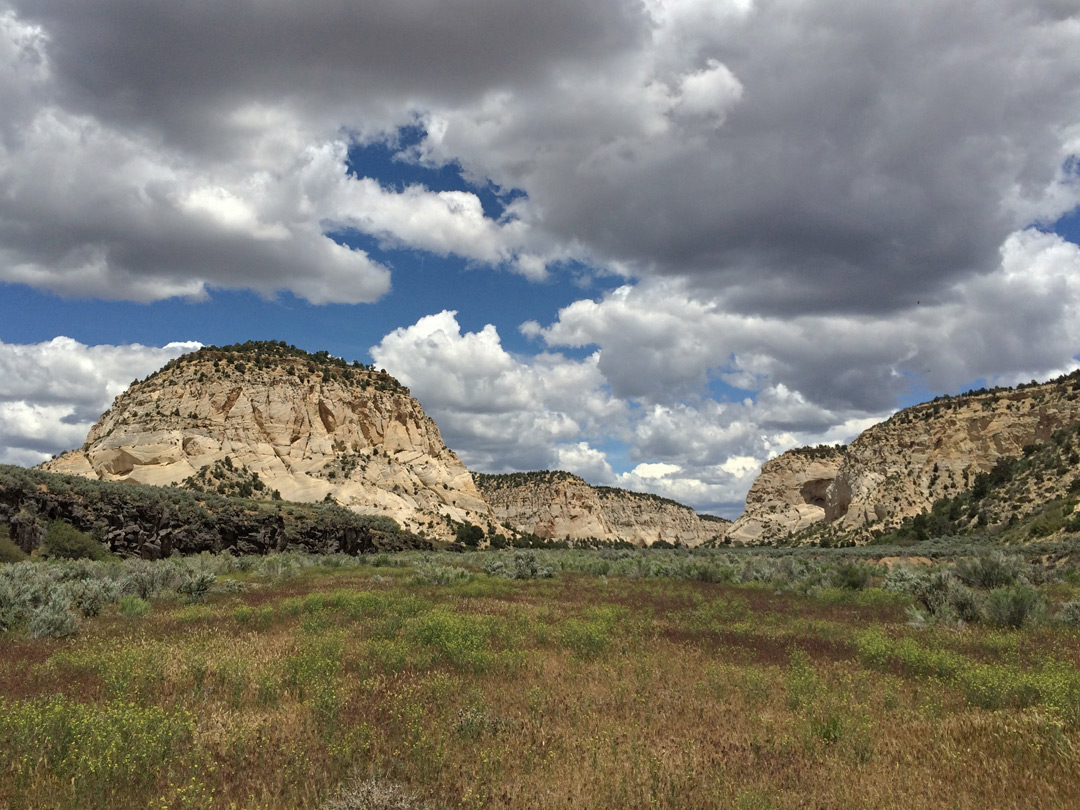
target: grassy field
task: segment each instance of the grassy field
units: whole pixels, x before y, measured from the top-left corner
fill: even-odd
[[[657,552],[500,552],[343,558],[212,559],[156,563],[18,563],[0,569],[0,674],[0,806],[15,808],[325,808],[944,808],[1075,808],[1080,791],[1080,648],[1075,573],[998,557],[915,569],[884,569],[845,557]],[[71,624],[40,618],[63,591]],[[108,593],[86,611],[92,582]]]

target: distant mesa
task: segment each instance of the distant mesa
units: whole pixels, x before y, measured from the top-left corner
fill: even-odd
[[[1024,537],[1043,536],[1080,523],[1073,513],[1080,498],[1080,371],[1047,383],[972,392],[911,407],[866,430],[849,447],[823,446],[791,450],[767,462],[749,491],[744,513],[733,525],[658,496],[593,486],[571,473],[547,471],[498,475],[470,474],[410,392],[384,370],[275,342],[249,342],[225,347],[206,347],[178,358],[125,391],[91,429],[84,446],[41,465],[44,470],[102,480],[176,486],[221,496],[337,504],[359,514],[390,518],[422,539],[453,540],[463,527],[480,527],[483,537],[525,535],[542,540],[670,546],[773,544],[849,544],[977,528]],[[1027,517],[1039,524],[1030,530],[1013,528]]]
[[[606,487],[594,487],[575,475],[559,470],[494,475],[473,474],[478,488],[492,507],[499,521],[546,540],[597,541],[606,543],[622,541],[641,546],[666,545],[695,546],[722,541],[729,524],[726,520],[701,516],[689,507],[659,496]]]
[[[41,465],[44,470],[102,480],[174,486],[221,496],[338,504],[358,514],[389,518],[421,538],[453,541],[464,526],[480,527],[483,537],[524,535],[546,541],[674,546],[773,544],[856,544],[897,537],[921,539],[936,532],[980,530],[1022,539],[1080,527],[1080,432],[1080,371],[1043,384],[974,391],[908,408],[863,432],[851,445],[797,448],[767,462],[749,491],[744,514],[732,524],[658,496],[592,485],[567,472],[546,471],[498,475],[470,474],[410,392],[384,370],[275,342],[249,342],[225,347],[206,347],[178,358],[123,392],[92,428],[83,447]]]

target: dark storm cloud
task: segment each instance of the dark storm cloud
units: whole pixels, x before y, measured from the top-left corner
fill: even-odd
[[[645,30],[643,9],[633,4],[510,4],[490,2],[381,2],[350,8],[338,3],[151,3],[104,0],[85,2],[0,2],[0,190],[0,278],[68,294],[140,300],[204,295],[209,286],[291,291],[316,303],[374,301],[390,289],[389,271],[361,251],[342,248],[325,235],[329,228],[369,223],[380,240],[409,247],[419,230],[435,233],[415,246],[497,263],[521,260],[523,271],[541,277],[544,269],[518,242],[497,233],[505,248],[486,241],[473,256],[467,246],[479,230],[498,231],[494,223],[476,223],[472,201],[419,195],[379,195],[347,177],[343,160],[352,137],[391,136],[427,106],[477,100],[494,86],[529,84],[555,66],[596,64],[611,50],[633,48]],[[406,208],[425,212],[419,223]]]
[[[736,309],[769,312],[889,310],[931,296],[959,278],[992,270],[1007,235],[1039,218],[1053,218],[1077,203],[1075,176],[1067,194],[1057,182],[1070,152],[1076,151],[1080,108],[1080,23],[1075,15],[1062,21],[1062,5],[1024,2],[945,3],[935,2],[764,2],[721,25],[680,32],[681,56],[667,52],[668,76],[659,70],[653,78],[675,89],[680,76],[709,56],[720,60],[742,84],[742,94],[726,111],[722,126],[671,127],[662,133],[625,139],[623,159],[600,158],[608,139],[626,136],[618,121],[582,122],[578,138],[554,160],[537,159],[534,171],[515,177],[544,212],[542,225],[564,239],[575,238],[599,254],[625,262],[633,273],[692,276],[699,285],[728,291],[728,304]],[[483,148],[521,152],[522,147],[484,138],[469,156],[483,162]],[[443,140],[463,151],[471,144],[456,141],[451,130]],[[513,135],[528,139],[529,119]]]
[[[36,265],[79,266],[84,277],[68,291],[101,293],[115,269],[137,298],[197,293],[208,283],[280,290],[306,261],[322,278],[311,300],[373,301],[389,287],[385,268],[326,246],[321,223],[378,221],[354,209],[356,193],[311,188],[302,181],[303,152],[354,136],[393,138],[398,126],[418,120],[429,132],[415,159],[460,163],[472,177],[525,191],[511,210],[521,226],[474,260],[510,263],[539,279],[544,263],[572,257],[611,266],[631,276],[685,277],[707,294],[723,289],[729,307],[755,312],[888,312],[939,293],[957,280],[993,270],[1004,238],[1033,221],[1053,219],[1080,199],[1062,168],[1080,141],[1080,23],[1069,3],[996,0],[961,6],[935,0],[706,2],[507,3],[494,1],[314,3],[9,0],[9,51],[16,52],[0,93],[21,123],[7,143],[11,193],[0,215],[0,239],[28,269],[6,277],[55,288],[64,284]],[[64,150],[72,154],[59,168],[82,182],[53,184],[37,195],[20,188],[18,167]],[[226,192],[211,224],[230,226],[210,234],[188,204],[216,184]],[[167,260],[192,231],[219,248],[197,261]],[[388,243],[433,249],[392,221],[376,234]],[[64,199],[94,207],[107,222],[83,222],[64,209]],[[48,231],[70,234],[51,254],[27,246],[51,243]],[[134,274],[157,275],[143,292],[125,281]]]
[[[600,2],[505,3],[498,0],[419,1],[381,0],[359,4],[294,2],[144,2],[140,0],[92,0],[75,4],[63,0],[13,0],[12,5],[24,19],[41,24],[48,33],[52,60],[64,102],[74,109],[132,126],[157,125],[165,138],[213,151],[222,145],[221,119],[242,104],[287,102],[313,115],[336,117],[335,126],[365,126],[367,114],[387,111],[390,123],[400,120],[403,107],[436,99],[445,104],[466,101],[496,85],[528,83],[555,62],[597,59],[641,36],[643,12],[632,3]],[[351,121],[350,108],[359,114]]]

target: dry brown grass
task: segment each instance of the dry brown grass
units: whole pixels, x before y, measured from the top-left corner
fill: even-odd
[[[1080,733],[1055,706],[1042,702],[991,711],[973,706],[957,683],[888,666],[869,667],[856,652],[859,633],[883,625],[894,639],[914,634],[926,648],[950,650],[966,660],[1034,668],[1048,656],[1076,664],[1080,641],[1073,631],[914,631],[903,626],[896,605],[851,607],[744,587],[665,581],[614,580],[564,575],[547,582],[493,583],[485,579],[450,587],[408,585],[403,574],[365,568],[339,575],[320,574],[212,599],[204,612],[164,602],[140,620],[108,613],[84,624],[81,635],[59,642],[0,638],[0,805],[15,808],[382,808],[948,808],[1073,807],[1080,792]],[[103,712],[99,736],[115,732],[135,751],[142,745],[138,730],[107,713],[120,701],[190,719],[191,735],[178,737],[149,777],[125,787],[125,770],[75,723],[70,740],[42,756],[16,748],[33,739],[31,705],[62,694],[61,714],[88,707]],[[84,788],[92,766],[113,777],[113,789],[95,794]],[[86,753],[74,771],[62,759]]]

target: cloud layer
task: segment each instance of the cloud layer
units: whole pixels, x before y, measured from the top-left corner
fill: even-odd
[[[811,403],[780,385],[759,393],[757,401],[719,402],[699,394],[681,399],[661,392],[629,397],[615,393],[603,366],[606,352],[620,347],[598,336],[604,347],[580,361],[553,351],[525,357],[507,353],[494,326],[489,325],[475,333],[463,333],[454,312],[444,311],[392,332],[370,351],[374,359],[408,386],[439,425],[445,439],[472,469],[497,472],[525,469],[567,469],[595,483],[651,491],[705,508],[736,514],[761,461],[787,448],[810,442],[849,440],[877,417],[861,419]],[[624,317],[647,331],[648,310]],[[691,386],[693,371],[682,381]]]
[[[149,3],[130,0],[0,0],[0,279],[66,295],[143,301],[212,295],[215,288],[288,291],[315,304],[378,302],[396,281],[386,262],[331,236],[359,231],[392,256],[397,249],[462,258],[475,267],[507,269],[538,281],[571,268],[620,276],[625,283],[600,299],[571,302],[545,323],[522,323],[535,349],[512,355],[493,326],[463,333],[454,312],[434,313],[383,336],[371,356],[412,387],[468,463],[485,470],[567,466],[599,482],[638,485],[709,507],[738,501],[758,463],[797,442],[847,438],[912,394],[1049,376],[1076,367],[1080,300],[1078,247],[1042,231],[1080,202],[1080,9],[1063,0],[987,0],[972,8],[930,0],[610,0],[604,3],[390,0],[362,3]],[[64,366],[52,345],[0,347],[4,363],[39,353],[45,378],[12,366],[0,394],[3,458],[29,461],[74,443],[117,380],[142,375],[176,348],[69,346],[83,366]],[[348,173],[350,147],[388,143],[413,165],[460,168],[463,188],[447,191]],[[481,205],[480,188],[501,195],[506,209],[495,217]],[[403,127],[419,128],[420,140],[399,141]]]
[[[46,460],[52,455],[81,446],[92,425],[133,380],[143,377],[163,366],[168,360],[200,347],[199,343],[172,343],[160,348],[134,344],[123,346],[86,346],[65,336],[47,342],[27,345],[0,344],[0,463],[34,465]]]
[[[528,192],[530,205],[522,214],[532,228],[636,275],[692,278],[701,288],[724,291],[731,306],[741,312],[886,311],[932,297],[965,279],[994,270],[999,249],[1010,234],[1036,220],[1054,218],[1078,204],[1075,167],[1066,164],[1078,151],[1080,84],[1080,22],[1059,3],[995,2],[980,4],[978,13],[937,2],[778,2],[743,4],[680,2],[651,6],[650,34],[633,51],[611,56],[611,72],[587,73],[568,66],[521,92],[488,93],[481,102],[429,113],[437,124],[419,151],[435,160],[460,160],[467,168]]]
[[[860,4],[850,0],[547,4],[375,2],[354,10],[337,3],[165,4],[109,0],[6,0],[0,11],[0,185],[0,278],[66,293],[141,300],[205,294],[208,285],[291,291],[316,303],[375,301],[390,287],[387,268],[325,236],[334,227],[353,227],[392,245],[457,255],[543,277],[545,265],[572,257],[637,277],[687,277],[743,312],[888,311],[940,294],[956,283],[991,271],[1006,237],[1036,220],[1049,221],[1080,203],[1074,156],[1080,149],[1080,19],[1068,3],[1001,0],[981,4],[978,13],[930,0]],[[456,164],[475,182],[522,192],[501,221],[485,217],[475,193],[381,188],[378,179],[346,176],[344,154],[350,142],[395,138],[398,127],[418,121],[427,132],[408,157],[435,165]]]

